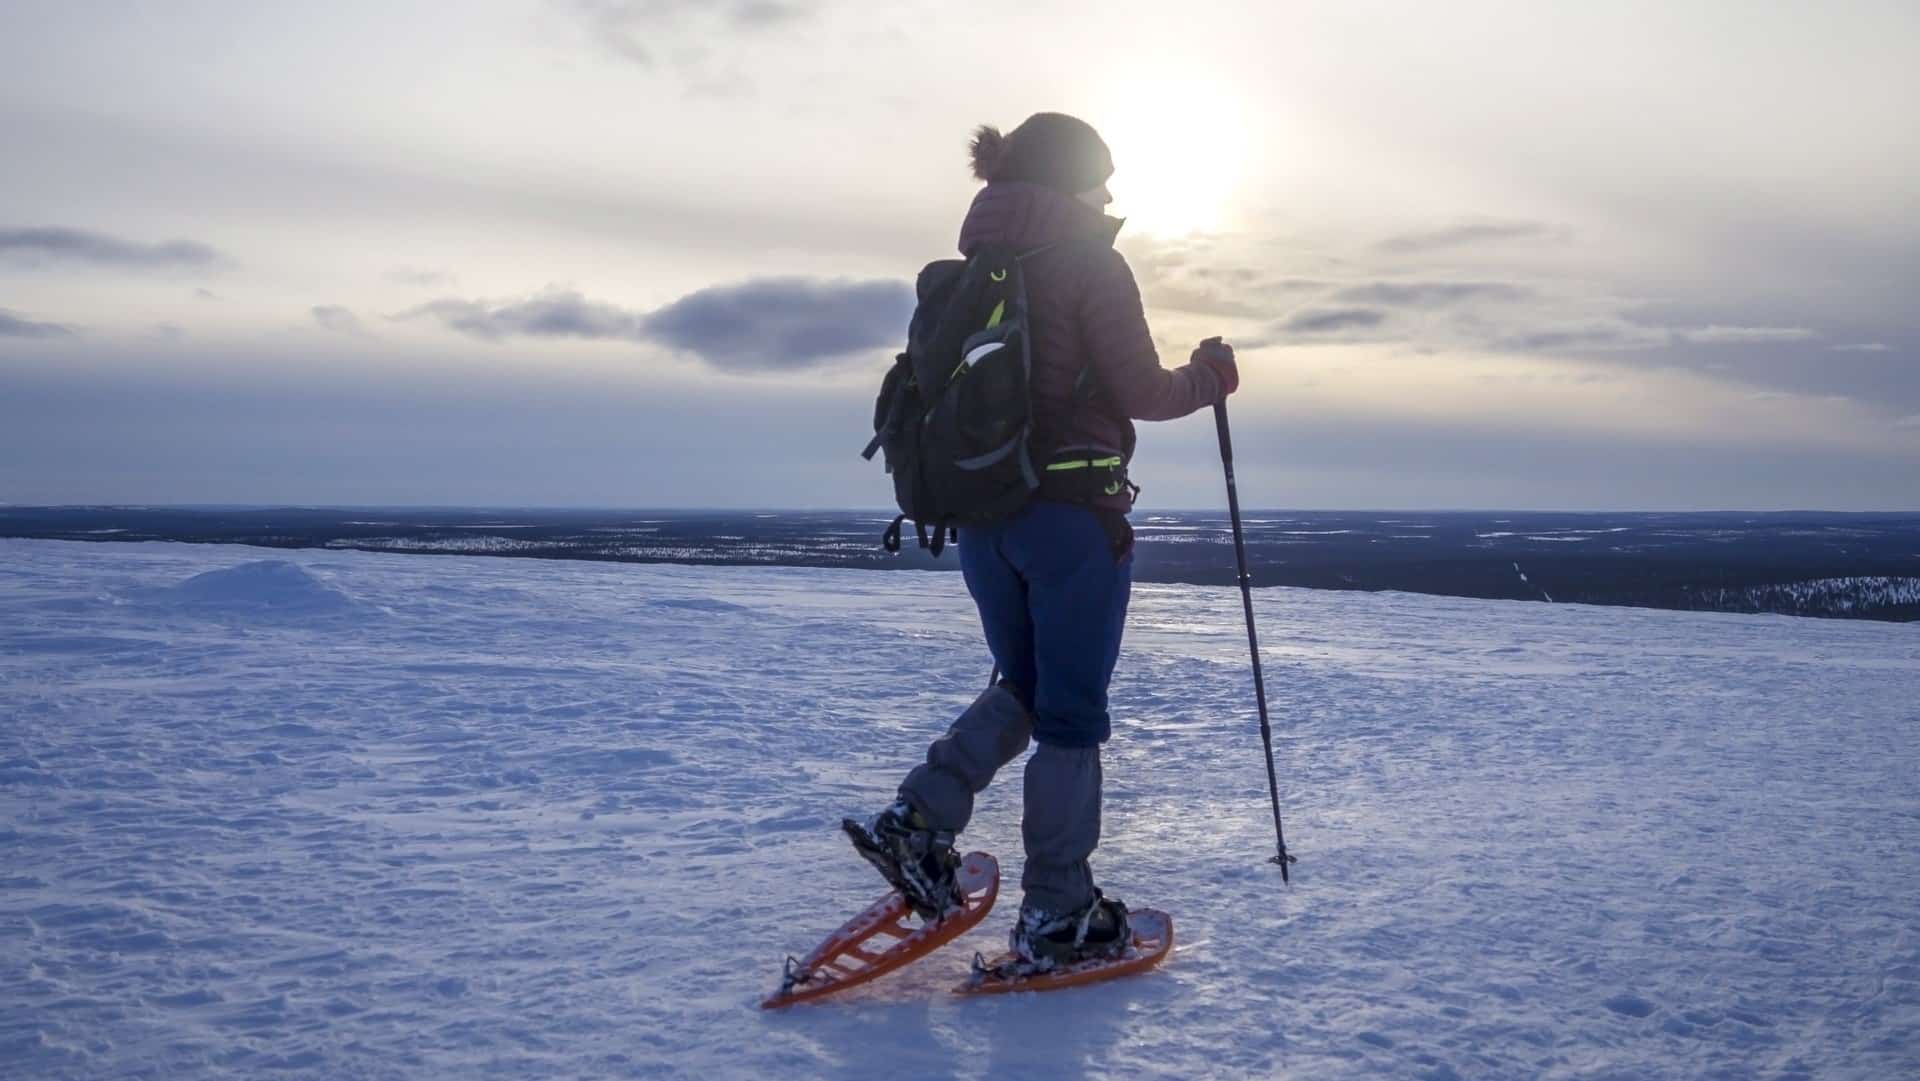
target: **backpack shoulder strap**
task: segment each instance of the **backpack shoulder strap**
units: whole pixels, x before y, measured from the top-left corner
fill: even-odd
[[[1085,408],[1098,390],[1091,360],[1089,357],[1074,380],[1073,395],[1076,407]],[[1073,242],[1086,240],[1103,241],[1109,246],[1112,241],[1111,237],[1093,236],[1076,236],[1053,241],[1016,253],[1015,259],[1022,262],[1029,258]]]

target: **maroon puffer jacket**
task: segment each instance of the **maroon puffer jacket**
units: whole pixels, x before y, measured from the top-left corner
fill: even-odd
[[[1069,196],[1036,184],[996,181],[978,192],[961,227],[959,249],[966,256],[982,243],[997,242],[1024,249],[1063,242],[1030,258],[1023,266],[1030,308],[1033,362],[1031,381],[1036,459],[1044,463],[1062,448],[1097,447],[1131,457],[1136,437],[1130,420],[1165,420],[1183,417],[1218,400],[1221,388],[1211,370],[1192,363],[1170,371],[1161,367],[1146,320],[1138,287],[1125,260],[1112,246],[1122,223]],[[1096,500],[1096,504],[1126,511],[1131,501],[1125,492]],[[1091,367],[1092,395],[1076,395],[1075,386],[1083,368]]]

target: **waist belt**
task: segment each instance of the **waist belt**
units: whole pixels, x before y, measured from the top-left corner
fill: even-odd
[[[1087,453],[1083,451],[1067,451],[1059,455],[1043,468],[1040,489],[1041,496],[1066,502],[1087,503],[1125,493],[1130,506],[1139,491],[1139,486],[1128,480],[1124,456],[1117,454]]]

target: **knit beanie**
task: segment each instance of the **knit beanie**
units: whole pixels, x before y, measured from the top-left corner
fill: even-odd
[[[1022,181],[1043,185],[1067,194],[1077,194],[1098,188],[1115,172],[1110,150],[1092,126],[1081,120],[1061,113],[1037,112],[1005,136],[991,125],[983,125],[975,130],[971,145],[973,175],[984,181]]]

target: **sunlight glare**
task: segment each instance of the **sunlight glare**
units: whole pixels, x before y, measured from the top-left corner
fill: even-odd
[[[1112,96],[1113,104],[1098,113],[1096,123],[1112,150],[1117,171],[1108,185],[1115,201],[1111,213],[1128,218],[1131,227],[1162,236],[1179,236],[1221,229],[1234,211],[1233,199],[1243,179],[1245,128],[1232,96],[1216,87],[1177,81],[1138,82],[1125,86]]]

